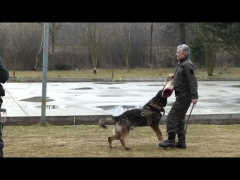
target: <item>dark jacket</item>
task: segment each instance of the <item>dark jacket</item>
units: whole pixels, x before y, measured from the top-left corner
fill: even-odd
[[[175,70],[174,75],[174,88],[176,96],[177,96],[182,93],[187,93],[187,92],[191,93],[192,99],[198,99],[198,84],[195,75],[195,70],[192,61],[188,58],[186,57],[179,62],[178,65]]]

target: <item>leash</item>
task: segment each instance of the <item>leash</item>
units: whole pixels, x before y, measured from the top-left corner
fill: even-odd
[[[185,137],[187,133],[187,131],[188,123],[193,109],[195,105],[196,104],[193,104],[191,110],[187,121],[185,127],[186,125],[185,130]]]

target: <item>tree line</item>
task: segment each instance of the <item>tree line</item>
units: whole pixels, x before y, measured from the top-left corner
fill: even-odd
[[[49,38],[49,61],[48,70],[59,70],[109,68],[124,68],[129,72],[132,68],[143,67],[160,67],[165,68],[174,67],[176,63],[176,47],[180,44],[185,43],[189,45],[191,50],[191,59],[198,68],[205,68],[209,76],[213,75],[213,71],[216,66],[232,66],[239,67],[240,63],[240,23],[158,23],[154,22],[144,23],[54,23],[50,23]],[[41,70],[42,66],[42,53],[44,23],[0,23],[0,54],[7,68],[11,70]]]

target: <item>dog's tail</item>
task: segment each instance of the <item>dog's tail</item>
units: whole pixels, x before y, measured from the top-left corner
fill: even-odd
[[[101,118],[99,121],[99,125],[104,128],[107,128],[106,125],[112,125],[117,121],[112,117],[108,117],[110,118]]]

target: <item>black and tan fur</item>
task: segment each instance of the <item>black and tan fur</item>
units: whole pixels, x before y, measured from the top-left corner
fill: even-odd
[[[144,126],[150,126],[155,133],[157,137],[160,141],[163,140],[162,133],[160,129],[159,128],[159,123],[161,119],[164,108],[162,107],[165,107],[167,103],[167,98],[163,98],[162,95],[162,90],[160,90],[154,98],[152,98],[149,102],[144,105],[142,109],[134,109],[128,110],[120,115],[118,116],[108,118],[104,118],[100,119],[99,124],[101,127],[106,128],[106,125],[114,125],[113,132],[114,136],[108,137],[109,147],[112,148],[112,142],[115,140],[120,140],[120,141],[122,145],[126,150],[130,149],[130,148],[126,146],[126,138],[130,131],[133,127]]]
[[[106,128],[106,125],[112,125],[114,126],[113,131],[113,136],[108,137],[109,147],[112,148],[112,142],[115,140],[120,140],[120,141],[122,145],[126,150],[130,149],[130,148],[126,146],[126,138],[130,131],[133,127],[144,126],[150,126],[155,133],[160,142],[161,140],[162,142],[163,138],[162,133],[159,127],[159,123],[163,114],[165,113],[164,108],[166,106],[167,102],[167,98],[172,94],[173,88],[173,75],[172,73],[167,76],[166,80],[166,84],[163,88],[163,89],[158,92],[151,100],[144,105],[142,109],[133,109],[125,111],[125,112],[118,116],[107,118],[103,118],[99,120],[99,125],[104,128]]]

